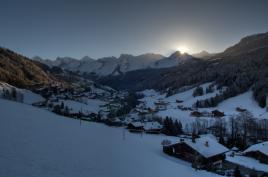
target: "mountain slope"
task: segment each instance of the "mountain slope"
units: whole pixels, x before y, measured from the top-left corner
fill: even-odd
[[[36,84],[45,84],[49,83],[52,79],[52,77],[45,72],[42,68],[37,65],[37,63],[29,59],[10,50],[2,48],[0,48],[0,80],[8,83],[15,86],[21,87],[25,87],[30,86]]]
[[[198,53],[191,55],[197,58],[206,59],[213,57],[215,54],[210,53],[206,51],[202,51]]]
[[[235,45],[228,48],[222,53],[215,56],[215,57],[220,58],[220,57],[235,56],[244,54],[249,53],[255,50],[262,48],[267,48],[268,46],[268,32],[265,33],[257,34],[245,37],[240,40],[239,43],[235,44]]]
[[[255,35],[244,38],[239,43],[219,54],[218,54],[207,60],[190,60],[175,67],[163,69],[149,70],[141,70],[128,72],[124,76],[110,77],[103,78],[99,80],[102,84],[107,84],[118,89],[135,90],[154,89],[162,91],[167,91],[171,94],[176,93],[182,86],[196,85],[208,82],[216,82],[221,87],[225,86],[229,88],[228,90],[220,101],[245,92],[249,89],[253,89],[254,98],[256,99],[261,107],[265,107],[266,103],[266,99],[268,92],[268,37],[268,33]]]

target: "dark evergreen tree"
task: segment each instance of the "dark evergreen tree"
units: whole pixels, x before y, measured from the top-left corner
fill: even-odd
[[[61,102],[60,109],[62,109],[63,111],[64,107],[65,107],[63,102]]]
[[[176,136],[182,134],[182,125],[180,121],[175,120],[174,124],[173,125],[173,132],[174,130],[173,135]]]
[[[54,106],[52,111],[57,114],[61,114],[62,113],[62,109],[61,109],[60,105],[56,105]]]
[[[65,106],[64,110],[64,114],[65,116],[69,116],[70,114],[68,106]]]
[[[79,119],[82,118],[82,112],[80,110],[77,115],[78,120]]]
[[[15,88],[13,87],[11,90],[11,94],[12,100],[17,100],[17,92]]]
[[[222,135],[221,137],[220,135],[219,139],[219,143],[223,145],[225,145],[225,141]]]
[[[237,165],[234,171],[234,177],[242,177],[240,170],[238,166]]]
[[[199,86],[193,91],[193,95],[194,97],[203,95],[204,93],[203,88]]]

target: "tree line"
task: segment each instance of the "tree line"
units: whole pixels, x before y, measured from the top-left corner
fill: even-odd
[[[254,144],[260,141],[268,141],[268,119],[259,119],[255,118],[249,111],[245,111],[235,115],[231,116],[228,120],[223,119],[211,120],[210,122],[207,120],[201,120],[197,119],[196,121],[190,124],[186,124],[184,128],[185,132],[199,135],[200,134],[204,134],[211,133],[217,137],[218,137],[220,143],[230,148],[235,146],[242,150],[249,146],[250,144]]]
[[[9,100],[17,101],[19,102],[23,102],[24,98],[24,97],[23,93],[19,92],[13,87],[10,89],[11,90],[3,88],[1,96],[1,98]]]

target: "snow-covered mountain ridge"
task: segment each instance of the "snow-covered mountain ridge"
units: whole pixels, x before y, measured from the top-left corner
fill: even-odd
[[[122,54],[119,58],[113,57],[108,57],[102,58],[95,60],[87,56],[80,59],[76,59],[67,57],[59,57],[55,60],[43,59],[39,57],[34,57],[33,59],[45,64],[51,67],[54,66],[60,67],[67,70],[74,71],[78,71],[81,73],[93,73],[97,75],[103,76],[110,75],[118,75],[130,71],[149,68],[165,68],[177,66],[177,65],[193,58],[191,55],[186,54],[182,54],[178,51],[167,57],[157,54],[149,53],[141,55],[135,56],[127,54]]]

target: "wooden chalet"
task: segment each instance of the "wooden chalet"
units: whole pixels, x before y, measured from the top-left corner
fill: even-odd
[[[251,146],[243,152],[244,155],[250,157],[254,158],[258,160],[262,163],[268,164],[268,141],[265,142],[256,144]]]
[[[225,154],[228,150],[227,148],[217,142],[217,140],[213,138],[204,136],[205,137],[186,139],[182,138],[179,142],[167,146],[163,146],[163,150],[165,153],[176,157],[192,163],[193,167],[201,169],[214,169],[221,168],[223,162],[225,158]]]
[[[154,103],[156,107],[156,110],[166,110],[168,105],[168,102],[162,101],[164,100],[160,100]]]
[[[239,112],[243,112],[247,111],[247,109],[239,108],[241,107],[236,107],[236,111]]]
[[[105,124],[109,126],[122,126],[123,124],[120,119],[116,118],[108,118],[105,120]]]
[[[192,113],[191,111],[191,116],[196,117],[201,117],[202,115],[202,113],[198,111],[193,111]]]
[[[211,112],[213,117],[221,117],[225,116],[224,112],[220,112],[220,111],[216,109],[217,110],[214,110]]]
[[[127,125],[127,129],[131,132],[143,132],[144,130],[144,124],[141,122],[132,122]]]
[[[176,103],[183,103],[183,100],[180,100],[176,99]]]
[[[144,123],[144,129],[145,133],[155,134],[159,134],[161,131],[163,127],[162,125],[157,122],[148,122]]]

